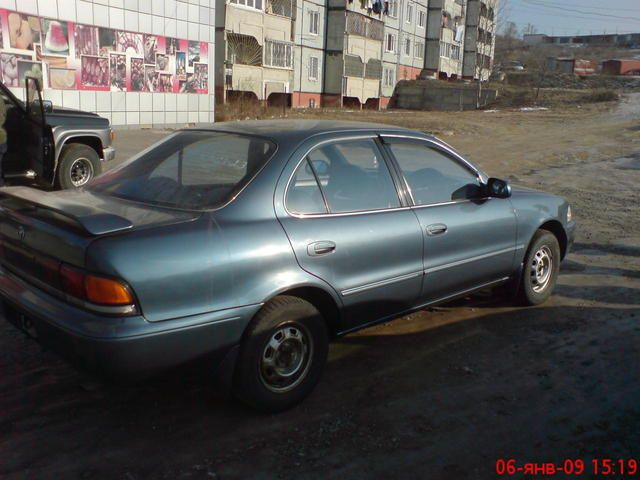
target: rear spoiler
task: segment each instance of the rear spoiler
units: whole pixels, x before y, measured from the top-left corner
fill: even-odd
[[[54,195],[50,193],[26,187],[7,187],[0,190],[0,199],[4,197],[13,198],[33,206],[51,211],[70,219],[79,225],[88,233],[92,235],[101,235],[130,229],[134,226],[130,221],[122,217],[103,211],[98,208],[73,201],[59,194]],[[0,211],[5,209],[0,206]]]

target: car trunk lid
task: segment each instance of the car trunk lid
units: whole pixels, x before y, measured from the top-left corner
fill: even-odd
[[[45,192],[25,187],[9,187],[0,191],[0,240],[4,251],[2,256],[4,264],[28,273],[34,268],[35,258],[41,254],[83,268],[88,245],[95,239],[107,235],[121,234],[129,231],[162,226],[194,220],[200,216],[199,212],[173,211],[129,202],[104,195],[98,195],[85,191]]]

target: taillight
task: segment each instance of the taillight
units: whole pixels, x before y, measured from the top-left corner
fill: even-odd
[[[85,300],[95,304],[116,306],[133,305],[135,300],[129,288],[123,282],[86,273],[80,269],[63,264],[60,268],[60,275],[62,286],[64,292],[77,298]]]
[[[91,302],[98,304],[109,305],[131,305],[135,302],[133,296],[127,286],[116,280],[89,275],[85,277],[85,288],[87,299]]]
[[[62,287],[64,292],[77,298],[83,299],[87,298],[85,290],[85,275],[83,271],[68,265],[62,265],[60,269],[60,275]]]

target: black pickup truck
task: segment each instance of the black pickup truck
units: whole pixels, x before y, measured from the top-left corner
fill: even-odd
[[[64,189],[81,187],[102,171],[102,162],[112,160],[115,156],[115,151],[112,146],[113,133],[108,120],[93,113],[65,108],[54,107],[51,102],[43,100],[38,79],[26,77],[26,102],[19,100],[4,84],[0,83],[0,93],[7,109],[6,119],[4,127],[7,133],[7,151],[2,160],[2,175],[7,184],[33,184],[45,189],[59,188]]]

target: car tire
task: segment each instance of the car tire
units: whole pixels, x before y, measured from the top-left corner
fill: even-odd
[[[254,318],[248,327],[241,345],[235,369],[233,383],[233,394],[242,402],[256,409],[271,413],[283,411],[300,402],[309,395],[321,377],[328,354],[328,335],[326,323],[319,311],[310,303],[303,299],[291,296],[279,296],[267,303]]]
[[[520,304],[530,306],[542,304],[549,298],[555,286],[560,267],[561,255],[558,241],[554,234],[545,230],[538,230],[533,237],[526,255],[518,294],[518,300]]]
[[[79,188],[85,185],[93,178],[101,173],[102,164],[98,155],[94,149],[86,145],[77,143],[64,145],[61,151],[56,177],[57,186],[62,189],[70,189]]]

